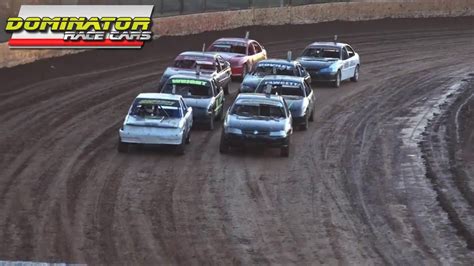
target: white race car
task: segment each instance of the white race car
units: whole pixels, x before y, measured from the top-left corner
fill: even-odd
[[[184,154],[184,148],[185,144],[190,142],[190,132],[193,122],[192,108],[188,107],[180,95],[176,95],[159,93],[142,93],[137,96],[130,109],[119,132],[119,137],[118,152],[127,152],[131,143],[132,144],[159,145],[176,145],[178,154]]]

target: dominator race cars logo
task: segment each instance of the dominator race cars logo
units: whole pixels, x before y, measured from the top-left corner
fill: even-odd
[[[102,5],[22,5],[18,17],[12,17],[7,20],[6,31],[13,33],[9,43],[10,48],[127,48],[141,48],[145,41],[151,40],[152,36],[151,28],[152,24],[151,18],[153,5],[112,5],[108,6]]]

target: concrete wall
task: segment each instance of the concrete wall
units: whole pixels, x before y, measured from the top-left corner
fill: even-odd
[[[169,36],[194,34],[202,32],[228,29],[254,25],[306,24],[329,21],[340,20],[354,21],[387,18],[415,18],[469,16],[474,16],[474,0],[400,0],[396,1],[376,0],[358,0],[346,3],[333,3],[288,7],[244,10],[197,14],[160,18],[155,19],[153,30],[157,36]],[[75,50],[11,50],[6,43],[1,43],[0,48],[0,67],[9,67],[34,61],[43,58],[58,56],[79,51]]]

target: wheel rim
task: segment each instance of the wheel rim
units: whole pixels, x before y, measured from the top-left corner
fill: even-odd
[[[336,83],[339,88],[341,81],[341,73],[339,72],[337,76],[337,81],[336,82],[338,83]]]
[[[358,67],[356,68],[355,79],[358,80],[359,78],[359,68]]]

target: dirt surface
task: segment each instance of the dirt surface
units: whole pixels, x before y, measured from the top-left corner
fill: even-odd
[[[307,132],[295,132],[291,158],[280,158],[278,151],[245,151],[220,156],[218,149],[220,131],[194,130],[185,156],[177,157],[168,149],[139,149],[127,154],[116,153],[117,131],[132,100],[140,92],[154,91],[163,70],[181,50],[200,49],[203,42],[209,43],[221,36],[243,35],[247,28],[185,37],[163,38],[149,44],[141,51],[93,51],[39,62],[10,69],[0,69],[0,240],[0,259],[99,264],[249,264],[454,264],[474,264],[474,253],[469,243],[472,232],[467,228],[463,231],[446,205],[446,200],[462,222],[472,221],[472,190],[460,193],[458,188],[452,187],[461,198],[442,197],[443,190],[431,177],[422,143],[443,98],[451,90],[464,97],[473,88],[459,85],[474,69],[474,18],[386,20],[365,22],[337,22],[303,26],[251,27],[251,34],[262,43],[273,57],[283,57],[290,48],[297,54],[309,43],[317,39],[330,40],[335,33],[360,53],[362,59],[361,78],[358,83],[345,82],[339,90],[319,85],[315,121]],[[462,122],[461,142],[472,147],[472,123]],[[465,148],[458,154],[464,158],[463,167],[473,163],[472,149]],[[462,110],[464,121],[472,121],[472,108]],[[234,98],[238,85],[234,83],[227,104]],[[450,160],[442,157],[433,161],[442,163]],[[447,179],[453,175],[436,174]]]

